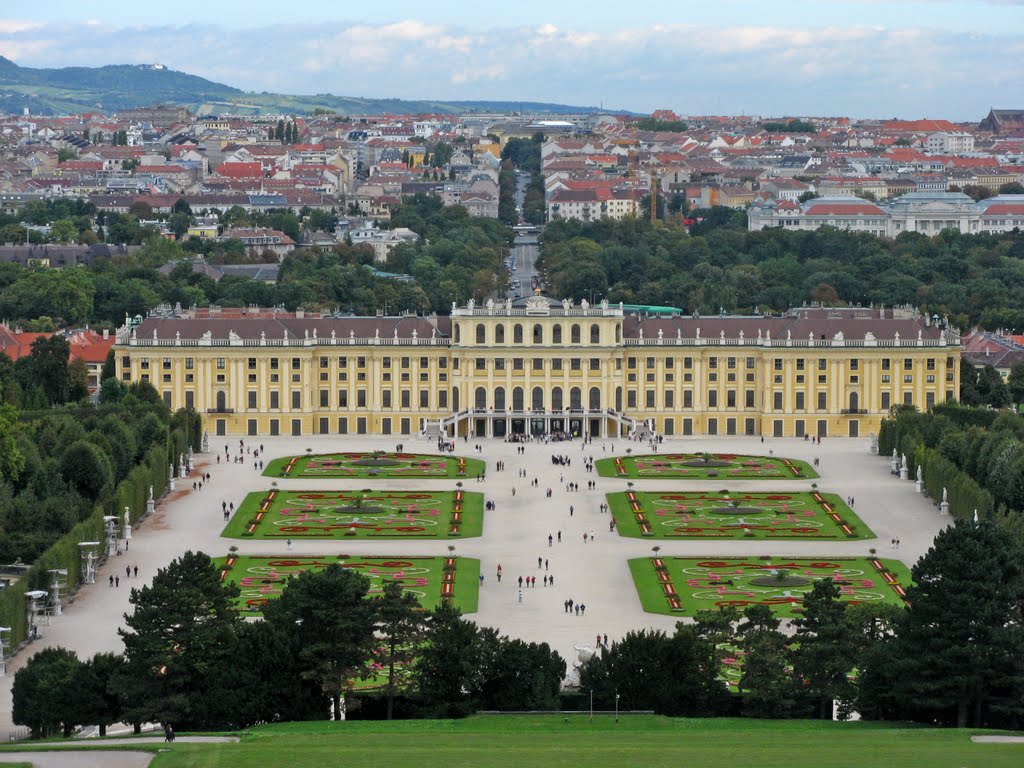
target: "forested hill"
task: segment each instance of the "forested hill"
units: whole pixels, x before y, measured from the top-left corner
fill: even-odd
[[[184,105],[199,114],[309,113],[318,108],[331,110],[344,114],[397,114],[529,111],[557,114],[598,112],[599,108],[536,102],[410,100],[337,96],[331,94],[295,95],[268,93],[249,93],[233,87],[157,65],[111,65],[99,67],[72,67],[56,69],[24,68],[0,55],[0,112],[19,113],[27,106],[32,114],[56,114],[98,110],[106,113],[158,103]]]

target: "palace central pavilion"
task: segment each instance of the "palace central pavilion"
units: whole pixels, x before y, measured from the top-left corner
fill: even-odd
[[[115,347],[118,376],[124,382],[149,381],[172,408],[191,407],[203,414],[211,431],[219,435],[414,434],[485,437],[553,433],[616,436],[646,428],[663,435],[859,436],[875,431],[893,404],[911,404],[923,409],[959,395],[960,332],[911,309],[799,307],[784,314],[745,316],[644,316],[624,313],[622,306],[575,304],[534,296],[519,302],[453,307],[450,316],[351,317],[267,309],[161,309],[119,330]]]

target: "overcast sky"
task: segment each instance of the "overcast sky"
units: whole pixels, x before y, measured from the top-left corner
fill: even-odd
[[[514,0],[502,3],[393,0],[379,4],[308,0],[294,4],[256,0],[241,3],[177,0],[173,3],[69,2],[58,0],[35,4],[9,2],[0,13],[0,54],[31,67],[91,66],[125,63],[157,63],[248,90],[407,98],[533,100],[649,111],[667,107],[685,114],[837,115],[978,120],[992,107],[1024,108],[1024,0],[777,0],[773,2],[670,0],[613,3],[607,0]]]

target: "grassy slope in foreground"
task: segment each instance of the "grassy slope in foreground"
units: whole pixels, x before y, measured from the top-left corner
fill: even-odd
[[[650,716],[623,716],[617,725],[611,716],[596,716],[591,724],[586,716],[481,716],[455,721],[290,723],[259,727],[247,732],[239,744],[188,745],[179,742],[155,758],[151,768],[259,766],[265,768],[414,765],[418,768],[449,768],[453,765],[511,768],[515,766],[558,766],[614,768],[700,766],[704,768],[795,768],[803,765],[818,768],[880,768],[907,766],[931,768],[1016,768],[1024,763],[1024,745],[972,744],[970,731],[896,727],[866,723],[836,723],[821,721],[702,720],[672,719]]]

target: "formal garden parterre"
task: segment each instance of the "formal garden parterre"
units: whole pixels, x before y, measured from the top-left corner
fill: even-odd
[[[425,478],[444,479],[461,479],[483,475],[485,470],[485,462],[481,459],[433,454],[374,452],[342,452],[281,457],[273,460],[268,464],[263,475],[282,478],[346,479],[374,478],[379,479]]]
[[[727,453],[682,453],[631,455],[600,459],[595,464],[600,476],[633,479],[768,479],[814,479],[819,475],[807,462],[782,457],[747,455]]]
[[[482,532],[484,502],[483,494],[461,490],[449,491],[364,489],[356,491],[314,490],[285,490],[276,488],[266,493],[256,492],[247,495],[224,530],[223,536],[230,538],[258,538],[276,540],[300,539],[375,538],[436,539],[455,537],[479,537]]]
[[[279,596],[290,578],[308,570],[322,570],[333,564],[356,570],[370,579],[369,598],[381,595],[385,581],[398,581],[405,591],[414,595],[423,609],[428,610],[444,603],[452,605],[465,613],[476,613],[478,604],[480,563],[477,559],[458,557],[408,557],[386,556],[366,557],[345,555],[301,556],[284,555],[250,556],[233,554],[217,561],[221,569],[221,582],[238,584],[241,593],[236,602],[242,615],[260,615],[262,606]]]
[[[619,536],[670,539],[795,539],[834,540],[875,538],[874,534],[839,496],[814,490],[807,492],[748,492],[723,490],[703,492],[650,492],[631,490],[625,492],[608,494],[609,505]]]
[[[802,558],[768,557],[729,558],[721,557],[685,558],[655,557],[629,560],[630,570],[644,610],[651,613],[692,617],[700,610],[731,606],[741,610],[755,604],[768,605],[778,618],[795,618],[801,615],[804,595],[810,592],[816,580],[831,579],[840,587],[840,601],[847,603],[886,603],[905,606],[906,589],[911,583],[909,570],[900,561],[875,558]]]

